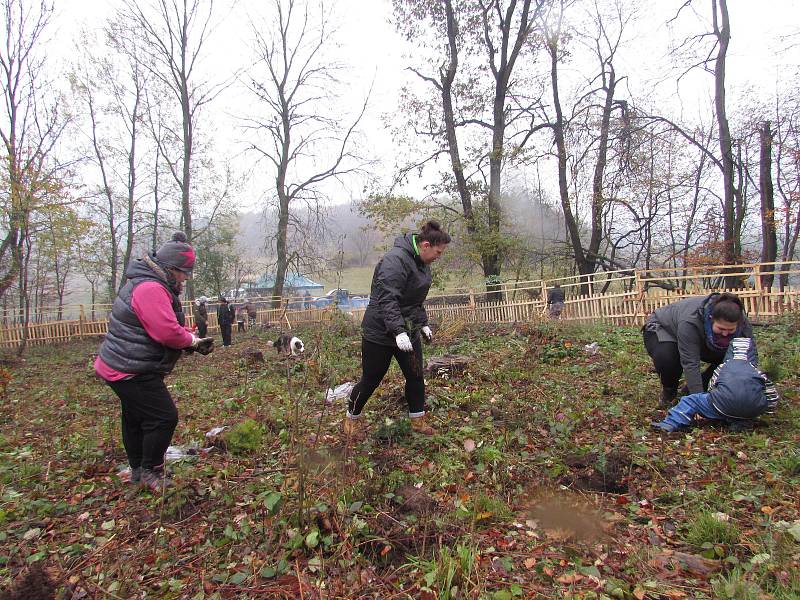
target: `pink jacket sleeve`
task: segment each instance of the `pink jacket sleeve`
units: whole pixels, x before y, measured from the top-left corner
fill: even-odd
[[[131,307],[141,322],[148,335],[156,341],[170,348],[177,349],[186,348],[191,344],[193,337],[189,331],[178,323],[172,308],[170,294],[163,286],[156,282],[148,281],[139,285],[134,289],[131,300]]]

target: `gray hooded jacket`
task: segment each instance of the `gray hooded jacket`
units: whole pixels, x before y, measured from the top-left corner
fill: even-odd
[[[422,262],[414,247],[412,234],[406,234],[395,239],[393,246],[376,265],[373,276],[369,303],[362,321],[362,332],[365,340],[382,345],[396,346],[395,337],[401,333],[406,332],[412,340],[419,335],[420,328],[428,324],[428,316],[423,306],[432,282],[430,266]]]
[[[113,304],[106,337],[101,345],[99,353],[101,359],[110,367],[120,372],[137,374],[152,373],[169,374],[182,354],[180,350],[168,348],[152,339],[147,333],[131,305],[133,291],[140,284],[146,281],[154,281],[160,284],[169,292],[177,321],[183,326],[186,320],[177,294],[168,283],[166,272],[156,264],[152,257],[146,257],[131,262],[126,273],[127,283],[123,286]]]

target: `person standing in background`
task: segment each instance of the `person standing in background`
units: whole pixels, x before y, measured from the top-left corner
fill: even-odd
[[[235,319],[234,307],[228,303],[228,299],[223,296],[220,296],[220,303],[217,309],[217,318],[223,342],[223,347],[227,347],[231,346],[232,330],[232,325]]]
[[[205,296],[201,296],[195,300],[193,311],[194,321],[197,327],[198,336],[202,338],[206,337],[208,325],[207,299]]]

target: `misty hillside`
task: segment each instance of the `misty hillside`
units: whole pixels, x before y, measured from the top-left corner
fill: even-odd
[[[313,233],[314,239],[307,238],[301,241],[306,246],[313,249],[314,254],[319,257],[317,275],[339,268],[371,267],[388,247],[395,235],[401,233],[401,229],[385,238],[369,219],[360,214],[355,203],[328,206],[325,221],[325,232],[314,224],[307,224],[304,229]],[[548,249],[556,242],[564,240],[562,219],[559,212],[537,198],[513,190],[503,199],[508,233],[521,240],[534,251]],[[236,243],[242,253],[268,268],[274,262],[274,239],[275,221],[271,214],[260,212],[240,213]],[[461,242],[456,235],[452,246],[454,250],[460,246]],[[418,219],[426,217],[421,214]]]

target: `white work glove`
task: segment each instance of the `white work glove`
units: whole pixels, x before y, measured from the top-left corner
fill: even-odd
[[[396,336],[396,342],[398,347],[401,351],[408,352],[413,352],[413,347],[411,341],[407,333],[404,332]]]
[[[432,338],[433,336],[431,328],[426,325],[422,327],[421,332],[427,342],[430,343],[432,342]]]

